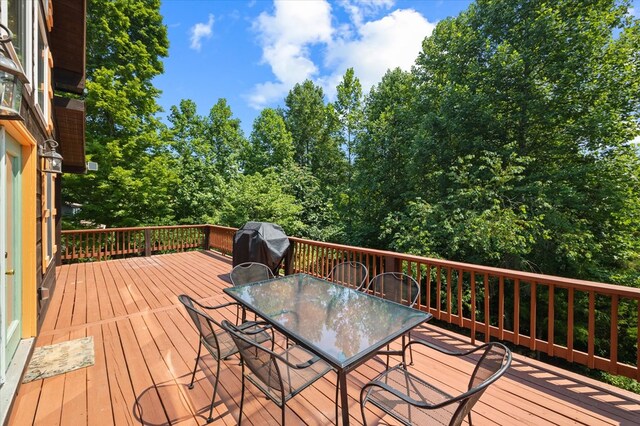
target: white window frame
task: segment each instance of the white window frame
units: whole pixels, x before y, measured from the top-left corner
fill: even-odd
[[[33,14],[33,22],[37,22],[37,25],[33,25],[32,49],[33,71],[33,86],[34,104],[37,105],[36,110],[39,110],[44,123],[48,126],[50,125],[49,115],[50,103],[50,79],[49,48],[47,35],[46,16],[41,15],[38,1],[34,1]],[[43,106],[40,103],[39,97],[40,95],[40,82],[42,77]],[[40,34],[43,35],[44,46],[42,51],[39,50],[39,42]],[[42,61],[44,76],[39,75],[39,66]]]
[[[55,191],[56,185],[56,179],[57,175],[52,173],[43,172],[41,172],[42,189],[41,193],[42,239],[42,273],[45,274],[50,264],[55,257],[57,250],[57,246],[55,243],[55,225],[57,215]],[[50,205],[48,202],[50,199]]]
[[[37,13],[39,1],[37,0],[21,0],[26,2],[26,6],[27,8],[25,28],[34,29],[30,37],[28,30],[26,40],[24,40],[24,63],[19,62],[29,82],[25,86],[28,95],[32,95],[35,87],[34,80],[34,47],[33,49],[35,26],[33,25],[34,17],[37,19]],[[8,25],[8,0],[0,0],[0,20],[4,25]],[[17,55],[11,44],[10,51],[13,60],[18,61]]]

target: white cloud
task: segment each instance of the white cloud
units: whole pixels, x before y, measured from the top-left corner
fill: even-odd
[[[336,85],[348,67],[353,67],[356,75],[360,79],[363,89],[366,91],[379,82],[388,69],[399,67],[408,71],[414,63],[421,49],[423,39],[432,33],[436,25],[429,22],[420,13],[406,8],[405,10],[396,10],[381,19],[365,23],[360,27],[356,38],[348,40],[336,40],[328,50],[325,60],[327,67],[334,70],[331,76],[326,79],[326,91],[332,98]]]
[[[328,2],[324,1],[274,1],[275,9],[274,14],[262,13],[253,24],[254,30],[258,32],[263,49],[262,62],[269,65],[277,81],[256,85],[252,94],[248,97],[251,105],[255,108],[262,108],[267,104],[282,97],[293,85],[317,74],[318,68],[311,59],[309,49],[311,45],[331,42],[333,31],[331,23],[331,7]]]
[[[367,17],[393,6],[394,0],[342,0],[341,4],[349,14],[350,23],[336,22],[327,1],[276,1],[274,14],[262,13],[254,23],[253,28],[257,32],[262,48],[262,63],[270,65],[275,80],[257,84],[246,98],[253,108],[259,109],[282,99],[295,84],[310,78],[321,85],[330,99],[334,98],[337,85],[348,68],[353,67],[356,75],[361,81],[363,90],[368,91],[373,85],[378,83],[387,70],[399,67],[408,71],[420,52],[423,39],[433,31],[435,24],[431,23],[419,13],[412,9],[396,10],[377,20],[366,21]]]
[[[207,23],[196,23],[190,30],[190,42],[191,40],[190,48],[195,50],[200,51],[202,44],[201,45],[202,39],[210,39],[212,35],[212,29],[214,22],[214,15],[210,14],[209,15]]]
[[[354,25],[357,27],[361,26],[364,18],[383,9],[389,9],[395,4],[395,0],[341,0],[340,3],[343,8],[347,11]]]

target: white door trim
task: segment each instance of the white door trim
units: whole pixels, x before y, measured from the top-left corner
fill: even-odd
[[[0,192],[0,255],[2,258],[0,262],[0,385],[4,383],[6,379],[7,364],[5,347],[6,343],[4,333],[6,321],[6,292],[5,288],[6,282],[4,255],[6,251],[6,190],[6,133],[5,128],[1,126],[0,131],[0,188],[2,189]]]

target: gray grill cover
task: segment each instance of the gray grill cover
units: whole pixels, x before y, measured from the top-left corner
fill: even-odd
[[[290,244],[288,237],[280,226],[276,224],[264,222],[248,222],[235,233],[233,247],[233,266],[246,262],[258,262],[266,265],[275,272],[279,267],[281,263],[288,251]]]

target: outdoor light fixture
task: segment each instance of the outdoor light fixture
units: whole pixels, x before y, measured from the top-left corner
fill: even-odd
[[[20,66],[10,58],[9,51],[6,44],[12,42],[13,34],[6,26],[0,24],[0,44],[2,44],[2,52],[0,52],[0,119],[22,119],[20,112],[22,101],[24,86],[28,81]]]
[[[47,139],[44,143],[40,150],[40,157],[44,160],[43,169],[44,172],[58,174],[62,173],[62,163],[63,157],[55,150],[58,146],[58,142],[52,139]]]

